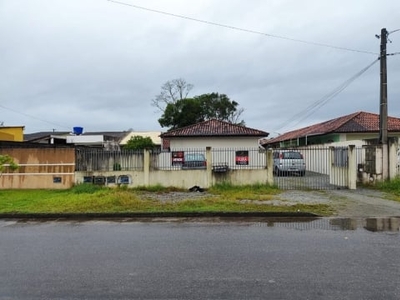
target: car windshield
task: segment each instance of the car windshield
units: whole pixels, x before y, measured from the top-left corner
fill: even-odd
[[[302,159],[302,155],[298,152],[284,152],[283,154],[283,158],[286,159]]]

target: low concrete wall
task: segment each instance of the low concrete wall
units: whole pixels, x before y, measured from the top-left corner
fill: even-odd
[[[163,186],[172,186],[182,188],[189,188],[196,185],[205,188],[209,188],[210,186],[207,174],[207,170],[178,170],[174,171],[151,171],[149,175],[149,185],[154,185],[159,184]]]
[[[228,182],[234,185],[245,185],[261,183],[262,184],[268,184],[268,174],[267,169],[256,169],[254,170],[232,170],[225,173],[213,173],[212,183],[215,184],[226,182]]]
[[[268,183],[268,174],[266,169],[260,169],[256,170],[233,170],[223,173],[212,173],[210,180],[207,170],[170,170],[166,171],[160,170],[156,170],[148,172],[148,179],[145,171],[125,171],[95,172],[75,172],[75,184],[85,183],[85,178],[94,178],[94,183],[96,183],[96,178],[102,178],[115,177],[115,182],[110,183],[104,182],[105,185],[110,186],[116,186],[119,184],[118,179],[122,176],[126,176],[130,179],[128,183],[123,183],[130,187],[149,186],[159,185],[166,186],[171,186],[185,189],[195,186],[199,186],[203,188],[208,188],[216,184],[226,182],[236,185],[243,185],[260,183],[264,184]],[[99,184],[103,184],[103,180],[99,180]]]

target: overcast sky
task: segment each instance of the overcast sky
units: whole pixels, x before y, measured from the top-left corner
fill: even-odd
[[[225,94],[246,110],[242,116],[248,127],[266,131],[273,135],[358,111],[379,112],[380,65],[378,61],[331,100],[326,96],[338,90],[350,79],[379,58],[380,40],[375,37],[385,27],[389,32],[400,28],[400,0],[345,0],[203,0],[199,1],[179,0],[122,0],[118,3],[105,0],[0,0],[0,122],[7,126],[25,125],[25,133],[56,130],[61,131],[71,130],[75,126],[83,126],[85,131],[119,131],[131,129],[138,131],[166,131],[157,121],[161,114],[150,104],[166,81],[181,78],[194,85],[191,96],[214,92]],[[400,117],[400,55],[388,56],[388,99],[389,115]],[[387,53],[400,52],[400,31],[390,33]],[[320,103],[320,108],[314,112],[306,109]]]

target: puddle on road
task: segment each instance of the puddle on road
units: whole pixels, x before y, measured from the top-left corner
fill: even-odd
[[[306,221],[306,222],[295,219],[289,221],[282,221],[276,220],[265,223],[269,227],[276,227],[303,230],[324,230],[343,231],[363,229],[373,232],[400,232],[400,217],[388,217],[386,218],[321,218],[316,220]],[[263,224],[261,221],[259,225]]]
[[[343,231],[353,231],[361,229],[373,232],[400,232],[400,217],[359,218],[330,218],[308,217],[245,217],[241,218],[225,217],[214,217],[200,218],[133,218],[99,219],[97,220],[89,219],[69,220],[65,219],[51,220],[29,219],[17,219],[0,222],[0,227],[11,226],[38,224],[49,223],[68,223],[75,226],[86,223],[178,223],[189,223],[229,224],[229,223],[241,226],[248,226],[285,228],[299,230],[320,230]]]

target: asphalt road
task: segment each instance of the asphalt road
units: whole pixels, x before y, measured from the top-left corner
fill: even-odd
[[[0,299],[209,299],[400,299],[400,247],[399,218],[382,220],[324,219],[301,223],[275,223],[267,220],[242,222],[152,222],[148,223],[132,222],[22,222],[0,220]]]

